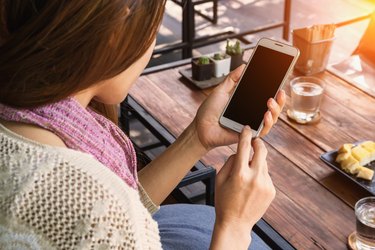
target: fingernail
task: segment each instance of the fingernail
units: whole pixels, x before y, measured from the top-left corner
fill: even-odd
[[[271,97],[268,101],[268,105],[270,108],[273,107],[274,103],[273,105],[273,100]]]
[[[250,126],[246,125],[245,125],[243,129],[244,130],[250,130]]]

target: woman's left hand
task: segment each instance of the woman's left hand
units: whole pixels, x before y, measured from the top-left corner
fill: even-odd
[[[195,118],[191,124],[195,130],[202,145],[208,150],[220,146],[229,145],[238,142],[239,138],[239,134],[229,129],[226,129],[220,126],[219,121],[220,116],[234,89],[244,69],[245,65],[242,65],[230,73],[223,82],[216,88],[214,90],[202,104],[198,110]],[[269,110],[264,114],[264,126],[260,134],[260,137],[266,135],[277,121],[283,107],[286,101],[285,93],[282,89],[277,95],[275,100],[271,97],[267,102],[267,106]]]

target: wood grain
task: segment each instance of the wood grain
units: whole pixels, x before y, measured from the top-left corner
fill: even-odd
[[[277,191],[277,196],[264,216],[265,220],[294,246],[299,249],[345,249],[347,236],[355,229],[355,218],[352,206],[360,198],[368,194],[340,175],[320,160],[319,156],[326,151],[335,149],[343,143],[366,139],[375,139],[374,127],[375,123],[375,99],[328,73],[317,75],[328,82],[322,106],[322,118],[319,123],[308,125],[297,124],[287,118],[286,111],[290,102],[289,93],[286,107],[283,111],[278,122],[264,139],[266,143],[269,153],[267,158],[271,176]],[[200,105],[214,88],[200,90],[181,77],[177,68],[144,76],[141,77],[129,92],[143,107],[166,127],[173,135],[178,136],[191,123]],[[228,156],[236,152],[236,145],[215,149],[203,158],[204,162],[220,169]],[[290,79],[297,75],[293,74]]]
[[[272,129],[268,135],[263,139],[268,143],[281,154],[295,164],[305,172],[315,179],[320,180],[326,177],[334,171],[319,159],[320,155],[324,152],[318,147],[310,141],[306,140],[306,138],[282,121],[279,121]]]
[[[339,199],[329,192],[316,181],[285,157],[279,154],[275,149],[268,147],[268,161],[270,174],[276,187],[303,209],[302,215],[308,218],[313,222],[320,225],[320,230],[331,230],[337,237],[349,233],[354,228],[352,223],[354,220],[353,210]],[[301,224],[297,221],[295,226],[299,229]],[[340,210],[340,214],[336,212]],[[311,168],[315,167],[313,164]]]
[[[334,172],[321,180],[321,183],[328,189],[338,197],[339,197],[344,201],[350,206],[351,206],[353,209],[355,204],[358,200],[367,196],[372,196],[371,194],[352,182],[352,181],[345,177],[341,174],[337,172]]]
[[[316,75],[326,81],[326,89],[321,107],[321,113],[322,117],[319,123],[307,125],[301,125],[292,121],[287,118],[286,111],[290,106],[290,91],[289,84],[286,84],[284,88],[287,94],[287,102],[286,107],[281,115],[281,119],[326,151],[336,149],[344,143],[365,140],[375,140],[375,132],[374,128],[375,116],[375,100],[373,98],[339,79],[327,73]],[[293,78],[294,75],[289,78]]]

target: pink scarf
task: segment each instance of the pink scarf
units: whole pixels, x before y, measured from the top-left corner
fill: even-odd
[[[128,137],[113,123],[104,117],[98,114],[89,108],[83,108],[74,98],[68,98],[57,102],[36,108],[26,109],[13,108],[0,103],[0,118],[9,121],[20,122],[37,125],[54,133],[63,140],[67,147],[73,149],[88,153],[92,155],[100,162],[109,168],[127,183],[131,188],[137,189],[136,157],[133,145]]]

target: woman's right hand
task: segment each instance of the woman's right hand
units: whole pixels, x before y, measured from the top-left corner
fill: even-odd
[[[240,238],[236,239],[231,237],[242,237],[244,242],[243,246],[248,246],[251,240],[250,236],[251,230],[254,225],[263,215],[271,203],[275,196],[276,192],[269,174],[266,160],[267,150],[263,142],[259,139],[251,140],[252,133],[249,127],[245,126],[240,136],[240,140],[238,144],[237,154],[231,156],[220,171],[217,176],[216,180],[215,201],[216,219],[214,233],[212,241],[212,248],[221,248],[228,244],[233,248],[233,244],[240,244],[238,247],[242,246]],[[250,162],[251,145],[253,145],[254,154]]]

